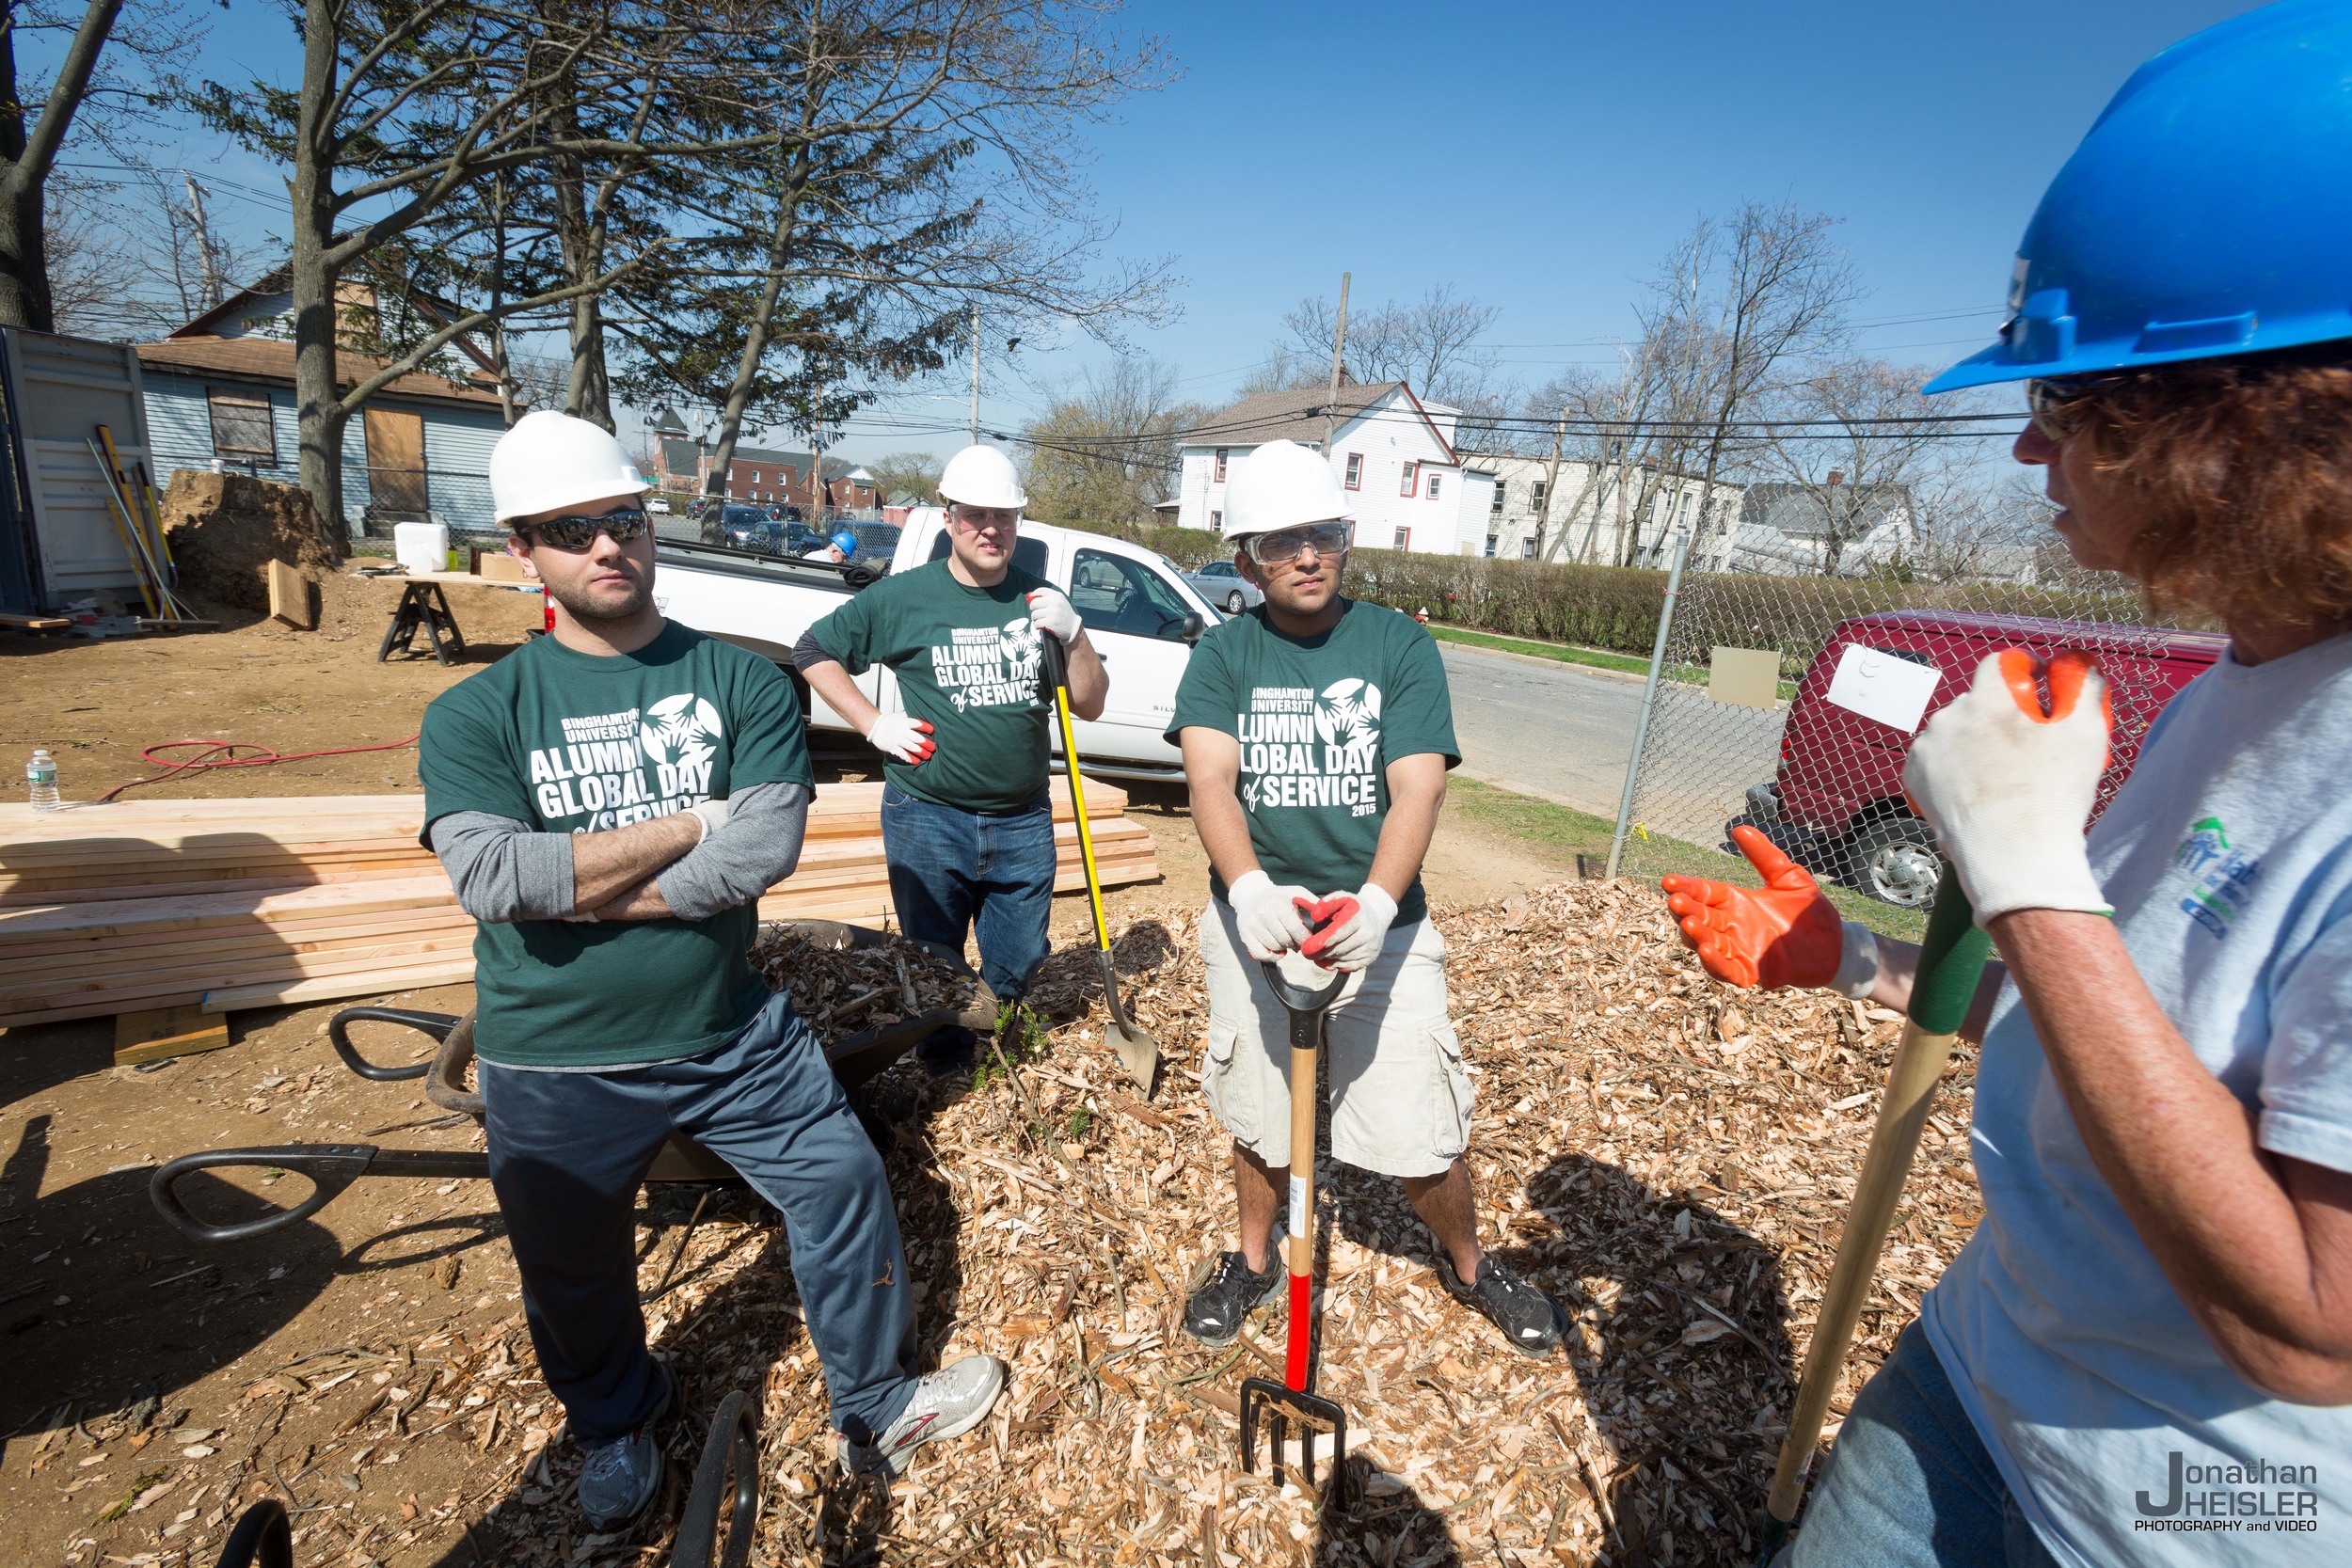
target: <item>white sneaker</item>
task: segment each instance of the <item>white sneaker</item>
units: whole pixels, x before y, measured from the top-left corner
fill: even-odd
[[[939,1371],[919,1379],[907,1407],[874,1444],[865,1444],[844,1439],[838,1444],[841,1466],[850,1474],[884,1472],[894,1478],[904,1474],[914,1449],[926,1443],[952,1438],[970,1431],[984,1419],[1006,1384],[1006,1365],[993,1355],[977,1354],[963,1358]]]

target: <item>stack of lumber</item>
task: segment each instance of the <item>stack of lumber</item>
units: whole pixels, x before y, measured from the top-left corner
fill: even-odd
[[[416,795],[126,801],[39,814],[24,806],[0,806],[0,1026],[199,1005],[208,1012],[363,995],[471,979],[473,928],[435,858],[420,845],[423,799]],[[820,785],[797,872],[759,900],[761,919],[823,918],[882,925],[890,907],[881,836],[879,783]],[[1151,879],[1159,874],[1148,832],[1124,817],[1125,793],[1091,780],[1085,789],[1104,885]],[[1058,892],[1085,886],[1065,781],[1054,781]]]

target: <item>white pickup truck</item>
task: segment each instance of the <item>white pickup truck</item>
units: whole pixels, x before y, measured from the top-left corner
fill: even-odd
[[[1057,586],[1070,596],[1107,670],[1110,689],[1102,719],[1075,723],[1081,758],[1089,773],[1139,780],[1181,780],[1181,754],[1163,738],[1192,646],[1222,616],[1161,557],[1125,540],[1023,520],[1014,563]],[[851,727],[828,705],[813,696],[792,667],[791,649],[807,628],[881,576],[880,562],[858,561],[845,566],[662,539],[658,545],[655,600],[666,616],[769,657],[791,675],[814,728],[850,733]],[[942,514],[927,508],[915,514],[901,533],[888,569],[900,572],[946,557],[948,545]],[[861,690],[885,713],[901,710],[895,674],[878,667],[858,677]]]

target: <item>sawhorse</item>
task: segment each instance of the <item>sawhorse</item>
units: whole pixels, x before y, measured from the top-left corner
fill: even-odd
[[[378,662],[386,662],[394,651],[414,655],[413,640],[420,627],[425,632],[435,658],[445,667],[463,657],[467,649],[440,583],[429,580],[408,580],[378,651]]]

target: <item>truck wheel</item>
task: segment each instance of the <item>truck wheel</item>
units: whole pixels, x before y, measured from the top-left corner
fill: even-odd
[[[1229,595],[1226,606],[1229,612],[1235,615],[1243,614],[1247,608],[1247,601],[1242,592],[1236,590]]]
[[[1880,900],[1906,908],[1926,908],[1932,903],[1942,869],[1931,828],[1921,819],[1907,816],[1875,821],[1855,832],[1843,847],[1850,883]]]

